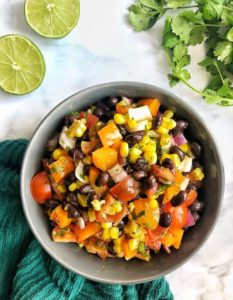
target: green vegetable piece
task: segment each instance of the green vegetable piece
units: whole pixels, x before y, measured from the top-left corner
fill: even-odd
[[[226,36],[227,40],[228,40],[232,42],[233,42],[233,26],[228,32]]]
[[[198,3],[203,16],[203,19],[206,20],[210,21],[215,19],[219,19],[223,10],[223,6],[225,2],[225,0],[197,0]]]
[[[177,8],[182,7],[191,3],[193,1],[191,0],[166,0],[167,4],[168,7],[171,8]]]
[[[223,42],[219,42],[215,48],[214,53],[214,54],[218,59],[226,64],[230,64],[232,62],[233,56],[233,43],[229,41],[221,41]]]

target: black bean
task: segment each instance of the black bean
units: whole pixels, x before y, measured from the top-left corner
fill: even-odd
[[[162,166],[171,170],[175,169],[174,168],[174,164],[173,161],[169,158],[165,158],[162,163]]]
[[[176,196],[173,197],[171,201],[171,205],[175,207],[178,206],[179,206],[184,203],[185,199],[186,199],[187,193],[184,191],[179,192]]]
[[[125,125],[118,125],[119,130],[121,134],[123,137],[126,136],[128,132],[127,131],[125,127],[123,126]]]
[[[114,249],[114,243],[112,240],[108,245],[108,250],[109,254],[115,256],[116,254],[115,250]]]
[[[144,136],[145,132],[142,130],[143,131],[139,131],[129,134],[125,137],[125,141],[130,144],[132,145],[137,143],[141,141]]]
[[[75,194],[71,192],[68,192],[67,196],[66,197],[66,201],[70,203],[74,206],[78,208],[79,208],[79,203],[77,198]]]
[[[176,123],[176,125],[174,129],[180,131],[184,131],[188,126],[188,122],[184,120],[177,120]]]
[[[80,138],[79,136],[76,140],[76,147],[79,148],[80,146],[80,142],[83,141],[89,141],[89,137],[88,130],[86,130]]]
[[[147,176],[147,172],[145,171],[141,171],[143,170],[139,171],[136,171],[132,173],[132,175],[134,178],[135,179],[139,181],[140,180],[146,177]]]
[[[203,170],[203,167],[198,159],[194,159],[192,165],[193,169],[197,168],[201,168],[199,169]]]
[[[57,225],[57,223],[55,221],[51,221],[50,224],[52,227],[56,227]]]
[[[115,107],[118,102],[118,99],[115,97],[108,97],[104,102],[107,106],[112,108]]]
[[[99,118],[100,119],[102,119],[105,114],[105,111],[100,106],[96,106],[96,107],[93,112],[93,114]]]
[[[153,118],[152,123],[152,129],[156,129],[160,127],[162,123],[163,117],[161,113],[159,113]]]
[[[131,174],[134,170],[131,164],[127,164],[125,167],[125,171],[129,174]]]
[[[123,219],[118,223],[117,227],[122,228],[124,228],[126,226],[127,220],[125,217],[124,219]]]
[[[140,170],[145,171],[146,171],[148,167],[148,162],[144,159],[142,158],[138,158],[132,166],[135,170],[142,171]]]
[[[173,154],[177,154],[179,156],[180,160],[183,160],[185,156],[185,153],[177,146],[172,146],[170,150],[170,153]]]
[[[152,174],[148,176],[145,180],[147,187],[150,189],[154,188],[157,184],[156,178],[152,175]]]
[[[196,224],[200,219],[200,215],[196,212],[194,213],[192,213],[193,218]]]
[[[84,159],[85,155],[78,149],[73,149],[69,151],[69,153],[71,156],[73,160],[80,160]]]
[[[67,114],[65,121],[65,125],[68,127],[76,120],[78,119],[78,114],[76,115],[69,114],[68,116]]]
[[[55,208],[62,203],[58,200],[56,199],[52,199],[47,201],[46,200],[45,206],[47,209],[50,208],[54,209]]]
[[[83,174],[86,176],[88,176],[90,171],[90,165],[84,165],[83,170]]]
[[[191,142],[193,143],[190,143],[190,147],[191,151],[195,157],[198,157],[196,158],[200,157],[202,149],[202,148],[199,143],[195,142]]]
[[[198,212],[201,212],[204,208],[205,204],[201,201],[196,201],[191,205],[190,204],[189,208],[192,213]]]
[[[65,178],[64,183],[67,187],[69,185],[76,180],[76,177],[74,172],[73,172],[71,173],[69,173]]]
[[[96,185],[99,186],[103,186],[108,183],[108,182],[110,178],[110,176],[108,172],[102,172],[99,176],[97,180],[96,181]]]
[[[85,184],[81,186],[79,190],[79,193],[82,194],[87,194],[91,192],[95,192],[94,191],[91,185],[89,184]]]
[[[77,207],[74,206],[70,203],[63,201],[62,206],[65,211],[68,211],[68,217],[71,218],[76,218],[80,216],[80,213]]]
[[[160,216],[159,225],[166,228],[170,226],[172,221],[172,217],[170,213],[162,213]]]

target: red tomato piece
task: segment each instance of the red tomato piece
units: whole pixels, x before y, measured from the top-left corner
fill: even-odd
[[[99,120],[100,119],[96,116],[92,114],[88,114],[87,117],[87,121],[86,125],[88,129],[92,129],[96,124]]]
[[[195,200],[196,200],[197,196],[197,192],[194,190],[190,190],[190,192],[188,194],[184,204],[187,206],[188,206],[192,205]]]
[[[52,195],[52,190],[50,182],[47,174],[46,171],[42,171],[34,176],[31,181],[30,186],[31,191],[33,199],[40,204],[42,204],[46,202],[47,200],[51,199]]]
[[[127,202],[131,200],[137,196],[140,192],[139,183],[134,180],[131,176],[129,176],[122,181],[118,183],[110,189],[110,191],[114,197],[115,196],[118,199],[124,202]]]
[[[160,166],[155,164],[151,168],[151,173],[156,177],[161,179],[167,183],[173,184],[175,181],[175,176],[172,172],[172,171],[167,168],[163,167]]]
[[[164,212],[170,212],[172,216],[172,222],[170,227],[178,228],[182,228],[186,225],[187,221],[188,214],[188,210],[185,204],[175,207],[172,206],[170,202],[166,203],[166,204],[164,208]]]

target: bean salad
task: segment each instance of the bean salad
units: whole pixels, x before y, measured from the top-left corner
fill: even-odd
[[[52,240],[56,242],[76,243],[80,247],[104,259],[108,257],[124,258],[129,260],[135,257],[149,262],[152,255],[161,251],[168,253],[181,247],[184,234],[189,234],[189,228],[195,226],[199,220],[205,204],[199,200],[199,192],[204,180],[204,169],[201,163],[202,147],[198,142],[188,138],[187,129],[189,125],[188,121],[178,118],[173,111],[162,107],[159,99],[134,99],[124,96],[104,98],[84,111],[71,112],[65,119],[60,130],[48,141],[42,161],[42,170],[32,178],[30,185],[32,196],[36,202],[42,206],[50,223]]]

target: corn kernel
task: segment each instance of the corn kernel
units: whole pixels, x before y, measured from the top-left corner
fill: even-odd
[[[147,136],[151,138],[159,138],[160,136],[158,133],[153,130],[149,130],[147,131],[145,136]]]
[[[112,223],[110,222],[104,222],[106,223],[101,223],[101,225],[103,229],[107,229],[112,227]]]
[[[78,189],[84,184],[80,181],[78,181],[76,182],[77,186],[77,190]]]
[[[139,144],[139,146],[143,146],[147,144],[151,141],[150,137],[145,135],[142,139]]]
[[[118,237],[114,242],[114,245],[120,246],[122,242],[122,235],[119,239]]]
[[[171,141],[171,136],[168,134],[165,134],[161,135],[160,143],[161,147],[168,145]]]
[[[52,156],[54,160],[58,160],[60,156],[61,156],[63,155],[63,151],[62,150],[58,148],[59,149],[55,149],[53,152]]]
[[[132,213],[135,207],[133,202],[132,202],[130,203],[129,204],[129,209],[131,213]]]
[[[67,132],[68,136],[72,138],[77,137],[81,137],[83,135],[87,128],[85,124],[80,120],[77,120],[73,122],[69,128]]]
[[[129,151],[129,159],[131,163],[133,163],[139,158],[142,153],[143,152],[139,149],[135,147],[132,147]]]
[[[117,227],[111,227],[109,231],[110,231],[110,235],[111,239],[118,239],[119,235],[119,228]]]
[[[128,119],[127,122],[128,126],[132,129],[136,128],[137,124],[137,121],[132,119]]]
[[[120,153],[122,157],[127,157],[129,153],[129,147],[128,143],[124,142],[122,142],[120,148]]]
[[[78,187],[76,182],[74,182],[70,184],[68,188],[70,190],[68,191],[74,192]]]
[[[124,115],[117,113],[114,115],[114,120],[116,124],[121,125],[125,124],[126,123],[126,119]]]
[[[164,113],[164,117],[171,118],[175,115],[174,114],[173,111],[169,110],[166,110]]]
[[[148,121],[145,127],[146,130],[150,130],[152,127],[152,122]]]
[[[149,152],[150,151],[144,153],[144,157],[150,165],[152,165],[156,163],[157,161],[157,155],[155,151],[151,151]]]
[[[117,213],[118,213],[122,211],[122,204],[118,201],[116,201],[113,206],[114,206],[116,214]]]
[[[149,204],[150,208],[154,209],[158,207],[158,203],[157,200],[156,200],[152,198],[149,200]]]
[[[106,240],[110,239],[110,232],[108,228],[107,228],[103,229],[103,231],[102,236],[104,240]]]
[[[88,217],[90,222],[94,222],[96,220],[95,211],[91,209],[89,209],[88,212]]]
[[[133,251],[137,249],[139,244],[139,241],[136,239],[130,239],[128,243],[130,251]]]
[[[165,117],[163,117],[162,126],[170,130],[176,127],[176,122],[172,119]]]
[[[98,200],[96,199],[91,202],[91,203],[95,211],[100,211],[101,209],[101,202]]]
[[[191,173],[191,174],[195,180],[202,180],[204,178],[204,174],[201,169],[202,168],[195,168]]]
[[[83,207],[87,207],[87,199],[85,198],[88,198],[84,195],[78,194],[78,200],[79,204]]]
[[[58,185],[57,188],[60,193],[66,193],[67,189],[65,185]]]
[[[155,131],[158,133],[162,135],[163,134],[167,134],[169,130],[166,128],[161,126]]]

